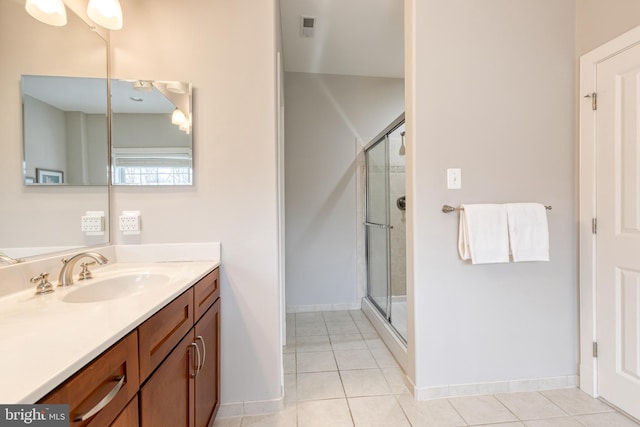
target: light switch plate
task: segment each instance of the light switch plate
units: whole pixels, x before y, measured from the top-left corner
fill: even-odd
[[[447,189],[462,189],[461,174],[461,168],[447,168]]]

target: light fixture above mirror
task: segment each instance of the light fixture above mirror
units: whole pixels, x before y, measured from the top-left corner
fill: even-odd
[[[122,9],[119,0],[89,0],[87,8],[87,15],[96,24],[111,30],[120,30],[123,26],[123,20]],[[64,26],[67,22],[65,5],[63,0],[26,0],[25,8],[31,16],[44,23],[55,26]]]
[[[63,26],[67,24],[67,19],[65,6],[62,0],[27,0],[25,6],[26,11],[34,18],[44,23],[54,26]]]

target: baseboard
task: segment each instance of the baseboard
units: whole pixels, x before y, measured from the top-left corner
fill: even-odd
[[[418,387],[414,386],[414,396],[416,400],[427,400],[460,396],[482,395],[502,393],[549,390],[578,387],[579,379],[578,375],[570,375],[566,376],[541,378],[484,383],[463,384],[432,387]]]
[[[216,417],[217,419],[226,418],[233,418],[245,416],[259,415],[277,413],[284,409],[284,398],[278,398],[280,399],[261,401],[250,401],[225,404],[221,404]]]
[[[358,310],[362,309],[361,308],[361,303],[351,303],[329,304],[300,305],[287,306],[287,313],[319,312],[326,311]]]

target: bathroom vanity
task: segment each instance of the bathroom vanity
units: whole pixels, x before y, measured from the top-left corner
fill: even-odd
[[[34,295],[35,286],[0,297],[0,342],[10,350],[0,353],[4,387],[0,387],[0,401],[4,403],[61,403],[70,405],[70,421],[72,426],[206,426],[211,424],[219,405],[220,347],[220,312],[219,261],[186,261],[138,259],[134,262],[117,262],[131,257],[131,253],[123,254],[111,247],[103,251],[110,260],[109,264],[95,268],[94,279],[78,282],[66,288],[56,287],[54,292],[44,295]],[[25,263],[12,268],[27,270],[31,274],[35,267]]]

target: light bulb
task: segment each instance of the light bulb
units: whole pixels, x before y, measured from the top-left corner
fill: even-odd
[[[176,108],[172,114],[172,124],[182,125],[183,123],[187,123],[187,120],[185,115],[180,109]]]
[[[119,0],[90,0],[87,9],[87,14],[92,21],[101,26],[113,30],[118,30],[122,28],[123,24],[122,9]]]
[[[44,23],[55,26],[63,26],[67,24],[66,10],[62,0],[27,0],[25,6],[26,11],[33,17]]]

